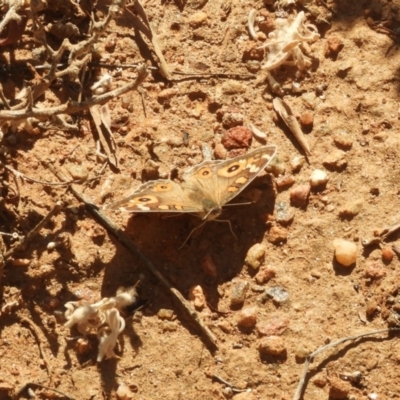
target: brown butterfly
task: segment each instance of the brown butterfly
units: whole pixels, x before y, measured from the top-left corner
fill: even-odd
[[[118,210],[132,212],[160,212],[195,213],[205,221],[215,219],[221,214],[223,206],[236,196],[255,179],[258,174],[263,171],[275,156],[277,147],[273,145],[260,147],[243,155],[227,160],[207,160],[191,168],[183,174],[183,182],[179,184],[171,180],[158,180],[146,182],[140,186],[129,196],[106,206],[105,209]]]

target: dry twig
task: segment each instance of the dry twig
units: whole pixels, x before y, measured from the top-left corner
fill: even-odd
[[[400,328],[385,328],[387,329],[378,330],[370,332],[347,337],[337,340],[319,348],[308,356],[305,361],[300,379],[294,395],[292,400],[300,400],[304,390],[304,387],[308,370],[310,364],[314,358],[316,356],[320,353],[330,348],[335,347],[345,342],[357,340],[357,339],[374,335],[381,333],[384,333],[394,331],[399,331]]]

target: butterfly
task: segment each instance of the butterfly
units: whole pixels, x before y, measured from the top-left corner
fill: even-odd
[[[105,206],[105,209],[133,212],[160,212],[195,213],[205,221],[215,219],[222,213],[222,207],[236,196],[257,177],[259,173],[265,169],[274,157],[278,148],[274,145],[260,147],[243,155],[227,160],[206,160],[183,173],[183,182],[179,184],[171,180],[159,180],[149,181],[139,186],[131,195],[118,201]]]

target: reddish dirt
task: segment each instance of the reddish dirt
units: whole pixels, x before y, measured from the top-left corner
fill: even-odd
[[[171,74],[169,81],[158,73],[157,57],[148,41],[133,30],[131,15],[125,12],[114,21],[96,44],[103,61],[113,65],[144,62],[154,67],[139,91],[132,91],[108,102],[120,168],[103,167],[104,159],[96,155],[96,130],[87,111],[70,116],[67,122],[79,125],[79,130],[67,131],[49,126],[31,131],[24,126],[7,126],[1,143],[2,189],[0,231],[25,236],[61,198],[65,202],[61,209],[23,249],[11,255],[4,266],[0,326],[0,398],[66,398],[62,393],[76,399],[233,399],[238,400],[293,399],[303,366],[302,356],[336,339],[400,325],[399,253],[390,260],[392,245],[400,246],[400,236],[397,231],[381,243],[364,248],[361,241],[372,238],[383,228],[399,222],[400,188],[399,54],[400,0],[354,2],[334,1],[311,3],[307,10],[300,5],[283,8],[289,16],[304,10],[308,21],[316,25],[322,38],[307,46],[313,65],[300,76],[295,67],[282,66],[272,71],[296,117],[302,122],[312,154],[299,171],[293,173],[290,162],[304,152],[272,108],[273,94],[267,84],[265,71],[260,68],[264,56],[248,33],[247,20],[251,8],[257,9],[256,28],[266,32],[277,16],[273,7],[262,2],[211,1],[165,2],[147,1],[142,2],[170,70],[191,75]],[[221,218],[230,221],[236,240],[227,223],[209,222],[194,233],[182,250],[178,249],[200,220],[189,214],[167,219],[164,214],[105,212],[187,299],[191,288],[200,284],[208,304],[198,313],[216,337],[218,349],[212,348],[186,313],[142,263],[99,223],[65,186],[45,185],[17,178],[5,165],[39,181],[59,182],[42,160],[49,161],[69,179],[78,173],[98,179],[75,186],[99,207],[122,198],[146,180],[171,177],[179,182],[185,170],[203,160],[202,145],[206,144],[217,158],[228,156],[220,140],[239,121],[245,128],[252,124],[267,134],[266,144],[276,144],[280,170],[287,178],[262,173],[237,199],[251,204],[226,208]],[[400,353],[397,336],[384,333],[338,346],[318,355],[311,364],[303,396],[305,400],[336,399],[400,399]],[[89,345],[79,347],[79,331],[65,328],[64,304],[81,298],[92,303],[115,295],[118,288],[139,282],[140,310],[126,314],[126,326],[115,349],[118,357],[96,363],[98,341],[95,334],[88,335]],[[20,41],[2,48],[2,63],[12,66],[40,63],[30,18]],[[26,79],[29,84],[44,76],[44,71],[14,67],[0,75],[5,96],[12,104]],[[77,96],[79,80],[54,84],[33,105],[44,108],[57,105]],[[290,204],[291,189],[307,184],[314,169],[325,170],[330,178],[325,187],[312,189],[304,207]],[[54,2],[46,17],[71,22],[83,29],[90,20],[67,2]],[[333,239],[343,238],[357,244],[357,262],[349,267],[340,266],[334,259]],[[101,73],[112,73],[114,88],[135,80],[136,69],[88,69],[86,91]],[[266,249],[259,273],[244,263],[249,249],[258,242]],[[248,286],[243,305],[231,306],[231,297],[244,281]],[[280,304],[266,294],[275,286],[285,290],[290,296]],[[110,3],[98,2],[93,15],[100,20],[106,14]],[[116,391],[121,384],[129,386],[131,395],[117,397]],[[4,235],[3,254],[11,248],[16,240]],[[294,216],[283,222],[278,215],[280,207]],[[173,310],[172,318],[161,319],[161,309]],[[359,370],[361,381],[345,379]],[[252,149],[264,143],[253,136]],[[245,147],[229,155],[244,154]],[[50,242],[58,243],[55,249],[47,248]]]

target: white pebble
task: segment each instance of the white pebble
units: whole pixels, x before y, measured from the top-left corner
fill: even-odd
[[[316,187],[321,186],[326,184],[329,178],[326,172],[322,170],[317,169],[313,171],[310,178],[310,183],[311,187]]]
[[[335,257],[337,261],[344,266],[348,267],[356,262],[357,254],[357,247],[355,243],[342,239],[333,239],[333,245],[335,252]]]

